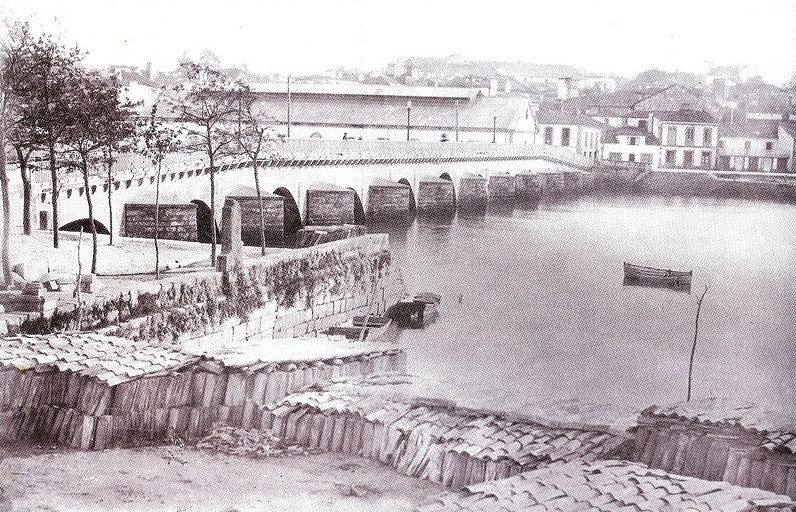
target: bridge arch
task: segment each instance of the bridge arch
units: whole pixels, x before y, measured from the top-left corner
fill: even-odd
[[[407,178],[402,178],[398,180],[398,183],[408,186],[409,190],[409,210],[411,215],[414,216],[417,210],[415,197],[413,189],[411,184]]]
[[[301,216],[300,210],[294,197],[290,190],[285,187],[279,187],[272,192],[284,198],[284,206],[283,237],[285,246],[291,247],[295,247],[296,241],[296,235],[298,231],[304,227]]]
[[[366,218],[364,210],[363,204],[359,195],[355,189],[351,187],[346,187],[354,193],[354,223],[358,225],[362,225],[366,224]]]
[[[196,218],[197,226],[197,240],[202,243],[212,243],[212,236],[213,222],[211,209],[202,199],[194,199],[189,202],[197,206]],[[220,231],[217,222],[215,227],[216,235],[216,240],[220,242]]]
[[[85,233],[91,233],[91,221],[87,218],[82,218],[67,223],[60,227],[58,231],[78,232],[82,228]],[[98,234],[108,235],[110,233],[106,226],[96,219],[93,222]]]

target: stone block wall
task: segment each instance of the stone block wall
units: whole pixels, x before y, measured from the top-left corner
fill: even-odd
[[[302,249],[282,252],[244,261],[244,268],[230,274],[229,283],[224,285],[221,272],[210,272],[195,276],[174,277],[163,283],[148,283],[158,293],[141,295],[136,291],[134,311],[142,311],[138,297],[145,297],[149,306],[142,315],[131,315],[130,296],[124,294],[107,301],[99,311],[95,325],[102,328],[103,333],[144,340],[156,339],[162,342],[201,338],[213,343],[254,338],[284,338],[316,333],[345,322],[356,315],[380,314],[404,297],[406,291],[400,270],[390,257],[386,235],[366,235]]]
[[[504,200],[507,199],[513,199],[515,194],[515,177],[507,173],[505,174],[495,174],[489,177],[488,188],[490,199]]]
[[[367,220],[374,222],[392,220],[408,221],[412,215],[410,211],[412,198],[409,186],[385,180],[381,180],[370,185],[368,190],[367,209]]]
[[[264,222],[265,226],[265,245],[272,247],[279,247],[284,245],[284,197],[273,194],[264,194],[262,198]],[[260,214],[258,197],[249,196],[227,196],[227,198],[237,201],[240,205],[242,222],[241,237],[245,245],[260,245]]]
[[[538,199],[542,197],[544,183],[542,175],[533,173],[518,173],[515,178],[515,193],[518,199]]]
[[[308,189],[306,194],[306,225],[332,225],[351,224],[355,223],[355,208],[354,191],[331,185],[327,187],[319,186]]]
[[[485,210],[487,206],[488,198],[487,179],[476,175],[464,176],[459,180],[459,185],[458,204],[460,209],[465,211],[478,210]]]
[[[456,197],[453,183],[447,180],[436,178],[424,178],[418,183],[417,202],[418,213],[426,215],[443,216],[451,216],[455,214],[456,206]]]
[[[188,202],[188,204],[160,204],[158,210],[158,238],[163,239],[189,241],[198,241],[197,218],[197,206]],[[138,238],[155,238],[155,205],[142,203],[128,203],[124,205],[123,218],[123,236]]]

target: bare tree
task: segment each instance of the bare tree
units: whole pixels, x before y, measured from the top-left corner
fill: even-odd
[[[23,97],[29,115],[36,119],[37,137],[48,152],[51,183],[52,218],[53,232],[53,247],[59,247],[59,229],[58,211],[59,185],[58,170],[62,166],[57,157],[58,149],[64,138],[67,127],[67,113],[70,108],[69,91],[83,53],[77,48],[68,49],[49,35],[44,34],[31,43],[28,67],[30,78],[18,87],[19,95]]]
[[[87,204],[90,227],[92,235],[92,258],[91,273],[96,273],[97,255],[97,233],[93,207],[91,181],[92,167],[100,161],[99,151],[108,144],[107,125],[118,116],[118,88],[113,81],[94,72],[82,70],[75,75],[75,81],[72,85],[71,106],[67,117],[68,121],[63,144],[69,151],[71,165],[81,171]]]
[[[113,215],[114,165],[116,161],[116,154],[130,143],[135,133],[135,124],[133,120],[133,109],[135,105],[128,100],[122,98],[120,87],[115,77],[110,77],[110,85],[116,89],[116,106],[107,110],[107,114],[109,117],[104,125],[105,132],[104,137],[105,141],[102,149],[102,160],[107,182],[107,196],[109,212],[109,245],[113,245],[114,237]]]
[[[152,107],[148,121],[143,130],[143,137],[144,144],[143,153],[152,163],[156,169],[155,192],[154,246],[155,250],[155,271],[156,279],[160,279],[159,252],[159,221],[160,189],[162,165],[166,155],[178,149],[177,135],[175,131],[167,127],[157,117],[158,101],[156,100]]]
[[[697,300],[697,309],[695,323],[694,339],[690,355],[688,379],[687,396],[687,401],[690,401],[692,392],[692,377],[694,360],[697,344],[700,312],[703,300],[708,290],[708,286],[706,285],[702,294]]]
[[[181,68],[187,77],[187,82],[174,88],[166,99],[172,115],[182,122],[186,138],[184,146],[187,151],[199,151],[207,155],[209,161],[210,177],[211,243],[211,264],[215,264],[217,250],[215,177],[218,158],[234,152],[235,136],[233,126],[238,110],[235,87],[224,74],[210,67],[183,61]]]
[[[259,178],[259,161],[266,156],[272,156],[275,140],[272,136],[271,126],[264,126],[256,113],[256,96],[246,84],[240,84],[237,92],[238,110],[237,114],[236,145],[240,153],[244,155],[252,162],[252,166],[259,209],[260,238],[261,254],[265,255],[266,251],[265,240],[265,219],[262,195]]]

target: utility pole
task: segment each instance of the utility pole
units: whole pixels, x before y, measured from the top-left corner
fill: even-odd
[[[291,102],[290,83],[291,77],[289,74],[287,77],[287,138],[290,138],[291,128]]]
[[[459,101],[458,98],[455,102],[456,111],[455,124],[455,142],[459,142]]]
[[[406,138],[407,142],[410,141],[410,124],[411,110],[412,104],[411,100],[407,100],[407,136]]]

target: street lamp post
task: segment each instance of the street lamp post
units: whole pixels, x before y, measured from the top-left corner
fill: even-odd
[[[455,142],[459,142],[459,101],[458,98],[455,102],[456,109],[455,128]]]
[[[412,104],[411,100],[407,100],[407,136],[406,140],[410,142],[410,126],[411,110]]]
[[[493,115],[493,138],[492,143],[496,143],[496,115]]]

